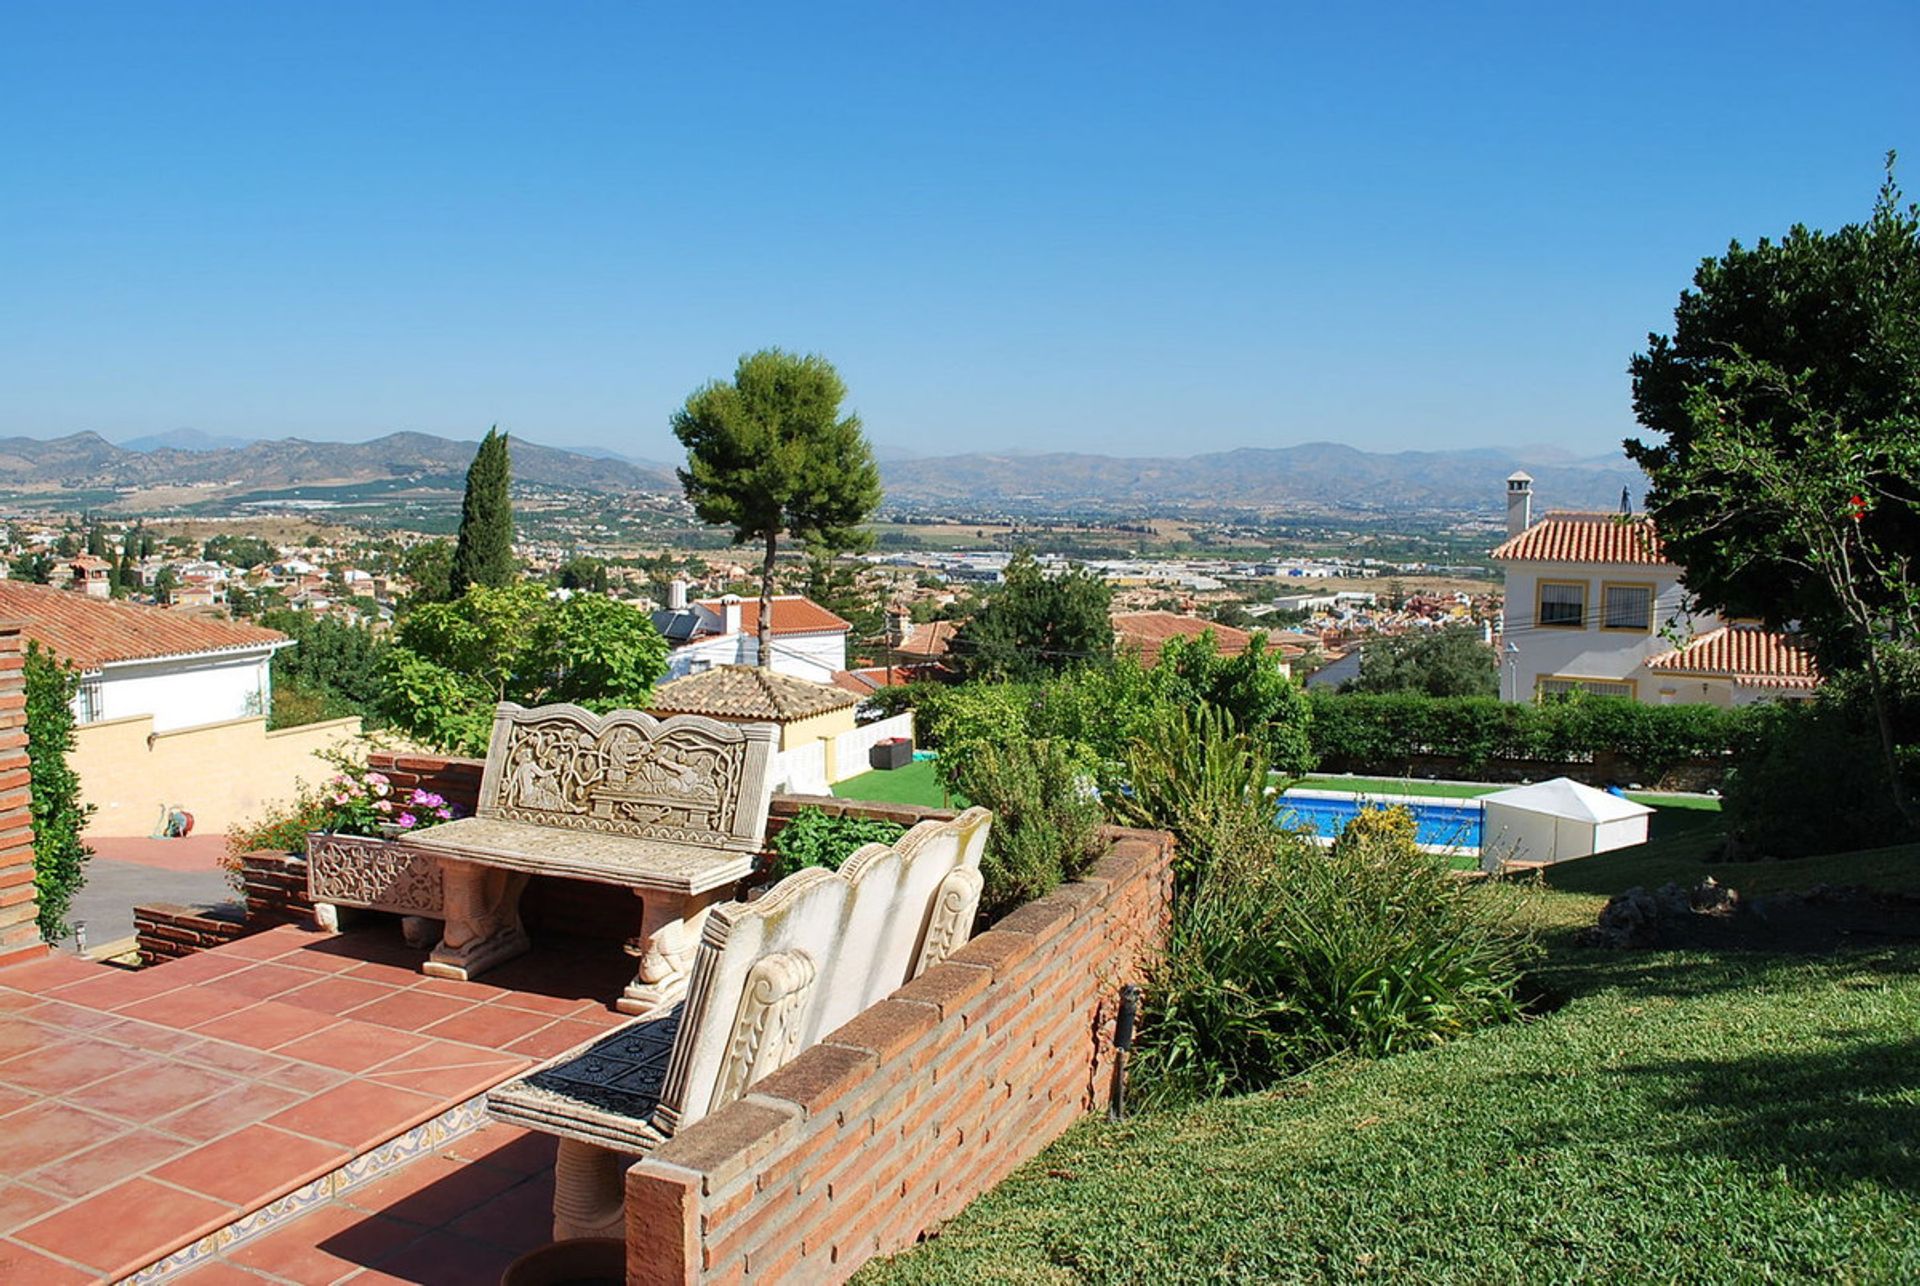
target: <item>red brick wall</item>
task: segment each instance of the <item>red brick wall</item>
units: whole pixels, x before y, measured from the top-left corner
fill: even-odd
[[[41,954],[45,949],[36,926],[37,906],[34,881],[33,848],[25,722],[24,646],[17,621],[0,623],[0,964]]]
[[[1109,1097],[1113,1016],[1121,984],[1139,979],[1146,956],[1163,941],[1171,889],[1171,838],[1155,833],[1123,830],[1089,877],[1015,911],[943,963],[868,1010],[750,1090],[746,1097],[689,1127],[630,1169],[625,1182],[629,1284],[755,1281],[841,1281],[871,1257],[900,1251],[955,1214]]]
[[[236,914],[228,915],[213,914],[174,903],[156,903],[134,907],[136,935],[143,967],[190,955],[200,950],[225,944],[267,926],[245,922]]]

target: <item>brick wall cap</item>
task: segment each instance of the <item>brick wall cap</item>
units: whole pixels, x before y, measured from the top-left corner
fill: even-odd
[[[823,1043],[805,1050],[793,1060],[754,1085],[756,1096],[787,1101],[812,1116],[863,1084],[880,1063],[873,1050]]]
[[[948,958],[950,962],[977,966],[987,969],[997,980],[1031,957],[1038,944],[1031,934],[1006,931],[996,927],[974,938]]]
[[[965,1004],[983,991],[991,983],[993,975],[989,969],[950,960],[933,967],[895,992],[893,998],[922,1001],[938,1008],[943,1020],[954,1016]]]
[[[799,1105],[760,1093],[730,1103],[677,1132],[650,1155],[650,1161],[678,1166],[700,1175],[703,1191],[710,1195],[752,1168],[792,1138],[803,1115]]]
[[[871,1006],[824,1038],[828,1043],[871,1051],[883,1062],[893,1058],[933,1030],[941,1020],[941,1012],[937,1006],[921,1001],[891,997]]]

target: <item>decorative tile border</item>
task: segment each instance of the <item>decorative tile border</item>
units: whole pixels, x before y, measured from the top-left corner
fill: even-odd
[[[121,1280],[118,1286],[143,1286],[164,1281],[219,1254],[283,1224],[403,1164],[433,1152],[488,1122],[484,1092],[451,1108],[436,1117],[351,1160],[339,1168],[245,1215]]]

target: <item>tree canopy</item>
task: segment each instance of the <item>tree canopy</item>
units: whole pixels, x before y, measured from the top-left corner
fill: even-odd
[[[509,493],[510,475],[508,436],[493,426],[482,439],[466,477],[461,519],[449,575],[450,592],[457,596],[474,584],[497,588],[512,584],[518,575],[518,564],[512,551],[513,519]]]
[[[1360,674],[1343,686],[1343,690],[1368,693],[1412,692],[1436,697],[1499,696],[1498,657],[1483,641],[1479,629],[1469,625],[1451,625],[1432,630],[1380,637],[1369,641],[1362,653]]]
[[[1108,659],[1113,655],[1114,635],[1110,613],[1112,590],[1106,581],[1081,567],[1050,576],[1028,550],[1022,550],[1008,563],[1002,584],[985,605],[956,632],[950,655],[968,678],[1025,680]]]
[[[578,593],[562,602],[551,598],[543,585],[517,584],[497,589],[477,584],[449,603],[422,604],[403,619],[395,630],[395,644],[380,657],[377,708],[401,730],[453,753],[484,753],[496,703],[507,699],[529,705],[566,700],[597,711],[645,706],[654,683],[665,673],[667,645],[644,612],[604,596]]]
[[[741,357],[731,382],[713,382],[697,390],[671,418],[672,430],[687,452],[687,465],[677,471],[685,493],[701,520],[730,528],[735,545],[757,541],[763,548],[757,658],[762,668],[771,665],[771,603],[780,535],[785,532],[815,552],[863,548],[869,536],[864,526],[882,499],[878,468],[857,416],[841,412],[846,388],[832,365],[822,357],[768,349]]]

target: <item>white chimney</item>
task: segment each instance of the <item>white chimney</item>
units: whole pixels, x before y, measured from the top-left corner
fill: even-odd
[[[888,642],[893,646],[901,646],[912,637],[914,627],[910,611],[900,607],[893,607],[888,614]]]
[[[687,609],[688,604],[688,582],[680,577],[669,581],[667,607],[671,610],[679,611]]]
[[[1532,478],[1523,471],[1516,471],[1507,479],[1507,533],[1509,537],[1518,536],[1532,525]]]
[[[721,599],[724,635],[735,635],[741,632],[742,616],[742,600],[736,595],[728,594]]]

